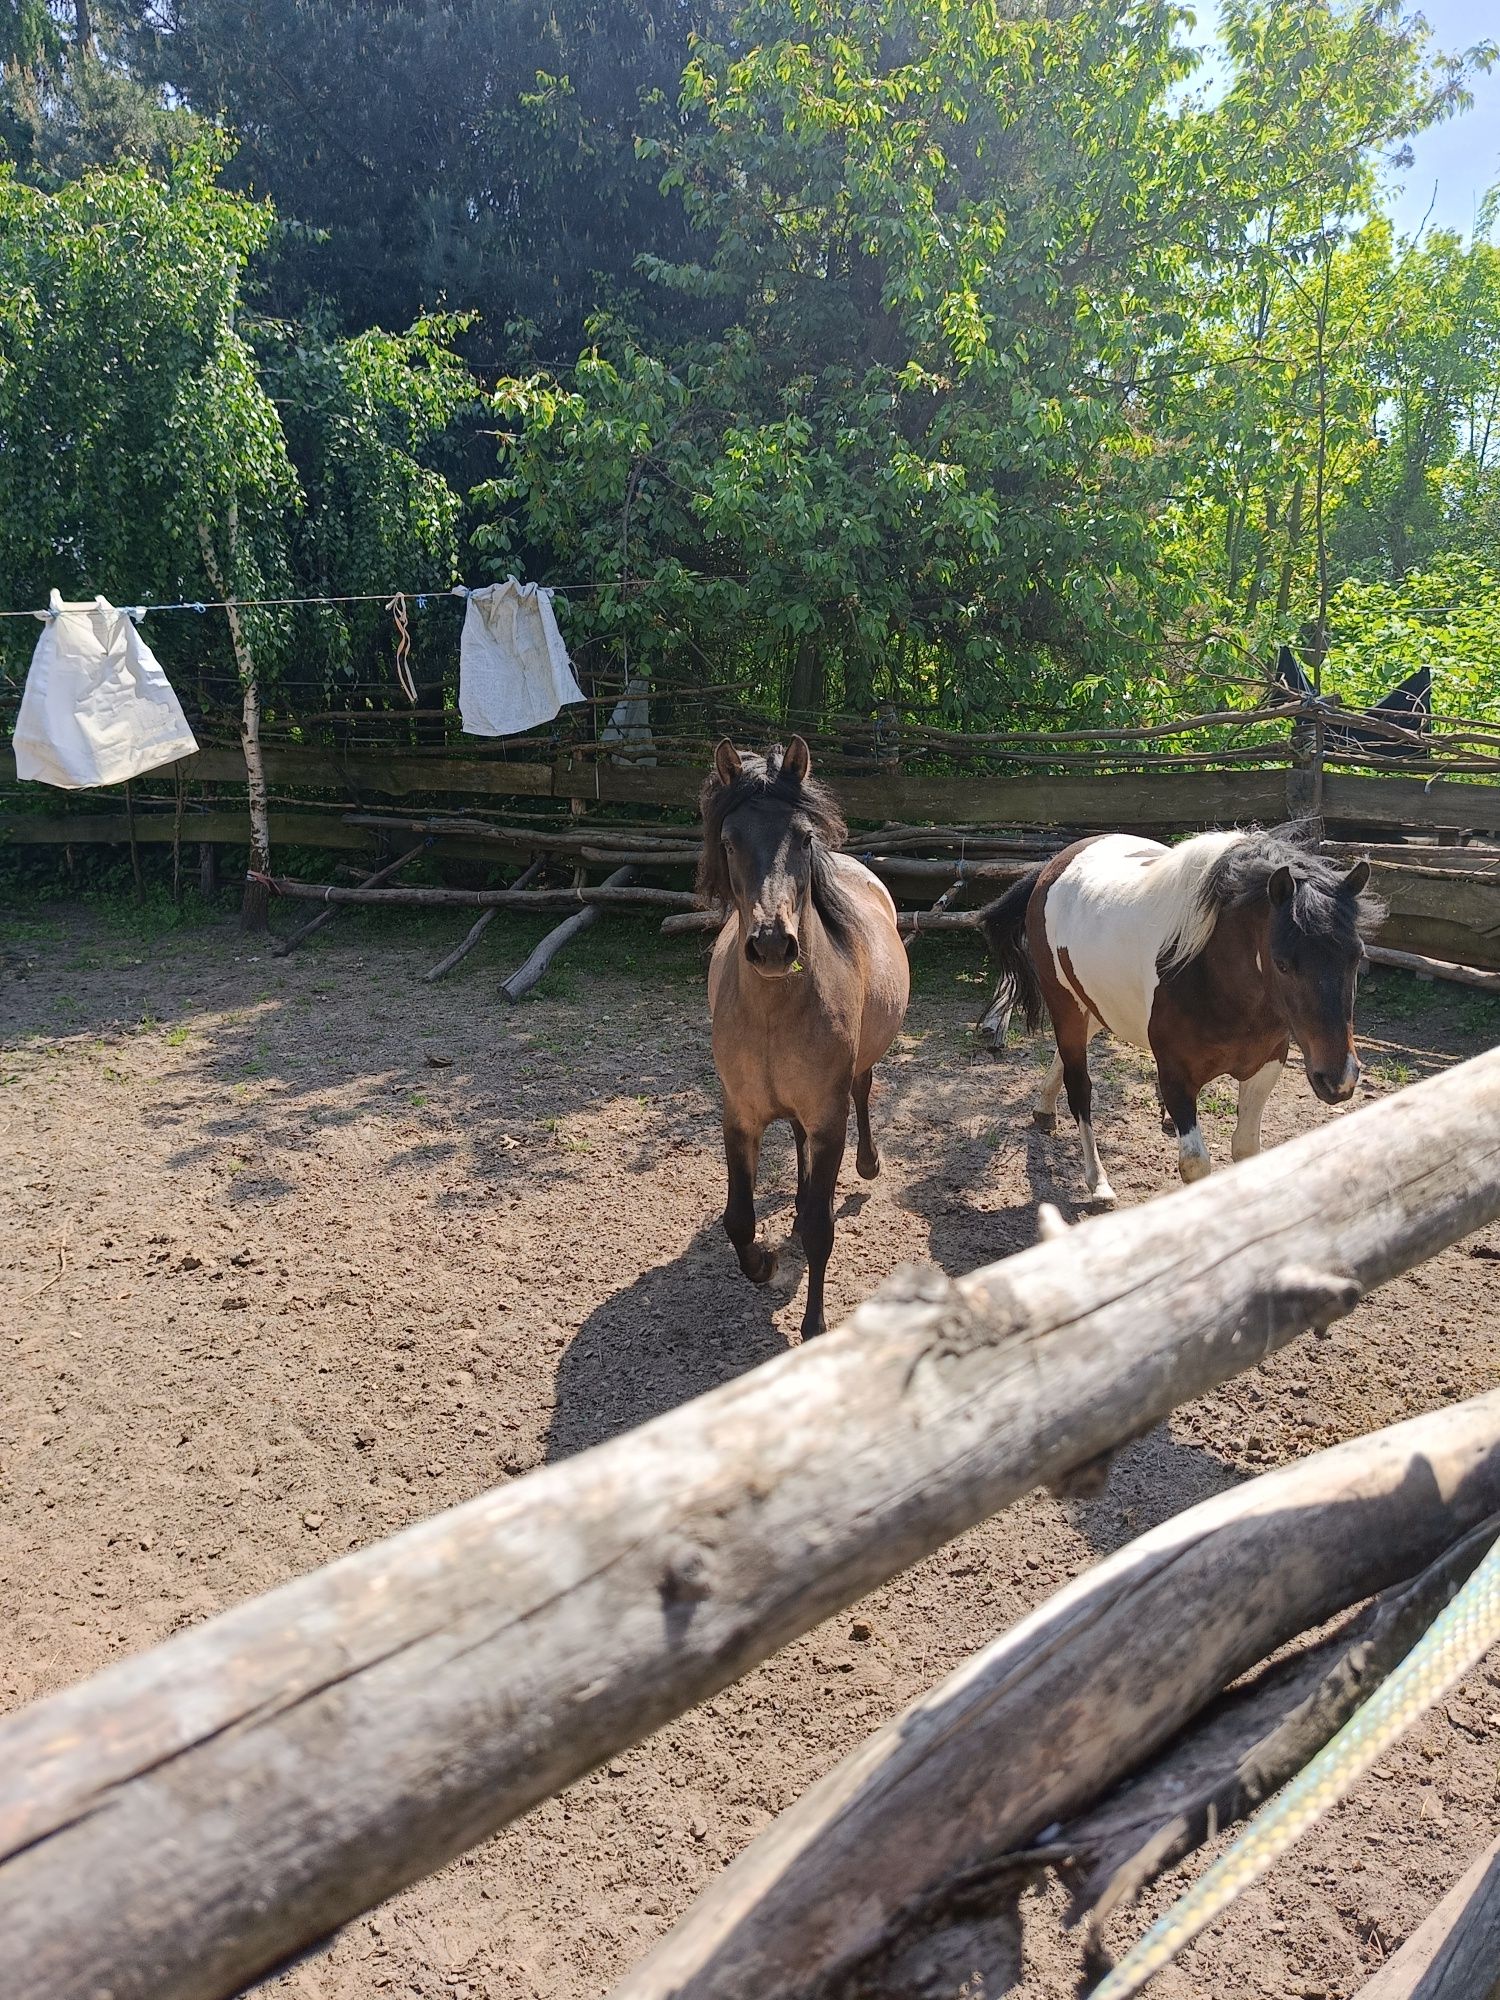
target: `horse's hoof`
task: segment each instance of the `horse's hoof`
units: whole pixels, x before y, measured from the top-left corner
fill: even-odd
[[[867,1180],[878,1177],[881,1170],[881,1160],[878,1150],[872,1150],[868,1156],[863,1154],[857,1155],[856,1168],[859,1176]]]
[[[1111,1186],[1106,1182],[1102,1182],[1092,1193],[1090,1199],[1093,1205],[1100,1209],[1111,1210],[1117,1206],[1117,1197]]]
[[[826,1332],[826,1321],[823,1315],[819,1314],[815,1321],[808,1320],[804,1322],[800,1330],[801,1339],[805,1342]]]
[[[746,1277],[756,1285],[767,1285],[775,1275],[778,1260],[776,1253],[754,1246],[742,1262],[742,1268]]]
[[[1205,1156],[1189,1155],[1179,1161],[1179,1170],[1182,1181],[1187,1185],[1203,1180],[1212,1173],[1212,1162]]]
[[[1161,1124],[1160,1128],[1164,1136],[1171,1138],[1177,1138],[1177,1129],[1173,1120],[1170,1115],[1164,1112],[1161,1117]]]
[[[1040,1131],[1046,1134],[1055,1134],[1057,1126],[1056,1113],[1034,1109],[1032,1115],[1034,1126]]]

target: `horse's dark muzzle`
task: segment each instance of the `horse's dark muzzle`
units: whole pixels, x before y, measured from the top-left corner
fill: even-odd
[[[768,926],[751,932],[745,941],[745,957],[758,971],[771,976],[783,975],[792,969],[798,955],[798,941],[795,935],[780,927]]]
[[[1310,1086],[1319,1100],[1330,1105],[1345,1103],[1352,1097],[1357,1087],[1361,1074],[1359,1062],[1351,1055],[1338,1072],[1317,1070],[1309,1066],[1308,1077]]]

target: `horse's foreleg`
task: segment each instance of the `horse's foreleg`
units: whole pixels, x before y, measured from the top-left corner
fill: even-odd
[[[1231,1144],[1232,1158],[1237,1161],[1257,1155],[1261,1148],[1261,1125],[1265,1106],[1279,1079],[1284,1065],[1281,1059],[1270,1062],[1238,1085],[1237,1116]]]
[[[796,1188],[796,1204],[791,1234],[796,1237],[799,1233],[798,1215],[807,1179],[808,1165],[808,1146],[806,1129],[798,1120],[789,1120],[794,1137],[797,1179]]]
[[[1055,1054],[1043,1083],[1041,1091],[1033,1111],[1033,1121],[1037,1128],[1049,1134],[1056,1130],[1056,1106],[1063,1087],[1064,1075],[1064,1065],[1060,1054]]]
[[[858,1143],[855,1167],[862,1178],[871,1179],[879,1175],[881,1164],[880,1153],[871,1136],[869,1107],[873,1076],[873,1066],[854,1078],[852,1092],[856,1116]]]
[[[812,1133],[810,1140],[810,1157],[807,1179],[799,1200],[797,1228],[808,1263],[807,1297],[801,1332],[804,1340],[825,1331],[824,1278],[834,1239],[834,1208],[838,1176],[845,1147],[847,1112],[844,1121],[835,1129]]]
[[[1212,1163],[1198,1123],[1197,1094],[1184,1074],[1164,1069],[1158,1064],[1158,1089],[1165,1116],[1171,1120],[1178,1140],[1180,1176],[1185,1183],[1192,1183],[1205,1177],[1212,1171]]]
[[[724,1229],[734,1247],[743,1273],[754,1283],[767,1283],[776,1270],[776,1255],[757,1242],[754,1191],[762,1133],[732,1123],[726,1115],[724,1123],[724,1140],[728,1179],[728,1194],[723,1217]]]

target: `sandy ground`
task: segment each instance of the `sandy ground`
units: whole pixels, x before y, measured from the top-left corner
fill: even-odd
[[[460,920],[343,921],[286,962],[248,945],[219,917],[172,930],[162,913],[29,906],[0,931],[5,1050],[0,1060],[0,1353],[6,1357],[0,1437],[0,1704],[19,1705],[353,1547],[635,1424],[779,1352],[796,1337],[802,1264],[793,1251],[769,1294],[745,1285],[720,1234],[721,1166],[698,942],[663,947],[644,927],[601,928],[525,1005],[507,1011],[494,988],[537,933],[500,920],[462,972],[434,989],[416,979],[462,931]],[[566,2000],[601,1994],[745,1842],[866,1733],[1100,1553],[1250,1472],[1495,1384],[1500,1368],[1500,1231],[1388,1287],[1335,1328],[1194,1405],[1123,1457],[1096,1503],[1030,1498],[873,1595],[858,1612],[834,1619],[715,1699],[346,1933],[278,1983],[299,2000],[352,2000],[372,1994]],[[1154,1989],[1163,1996],[1345,1996],[1412,1927],[1494,1830],[1500,1774],[1500,1658],[1419,1726],[1398,1753]],[[961,1271],[1032,1242],[1039,1198],[1076,1213],[1075,1143],[1032,1133],[1025,1108],[1047,1048],[1019,1047],[997,1064],[968,1035],[983,992],[973,950],[923,940],[910,1021],[878,1088],[885,1175],[868,1188],[846,1166],[828,1304],[834,1318],[906,1258]],[[1386,975],[1365,989],[1370,1091],[1387,1091],[1500,1038],[1500,1008]],[[1096,1064],[1101,1147],[1122,1201],[1142,1201],[1174,1184],[1174,1150],[1157,1131],[1143,1062],[1129,1053]],[[1023,1995],[1062,2000],[1076,1970],[1043,1895],[1033,1900]],[[771,1141],[761,1207],[773,1239],[789,1225],[790,1145]],[[1273,1141],[1330,1116],[1289,1076],[1267,1114]],[[1217,1158],[1227,1157],[1227,1099],[1209,1102],[1206,1129]]]

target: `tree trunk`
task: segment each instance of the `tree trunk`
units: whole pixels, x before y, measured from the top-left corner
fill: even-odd
[[[825,697],[825,666],[820,635],[804,634],[799,640],[793,662],[787,705],[788,725],[799,728],[816,728],[821,718]]]
[[[260,741],[260,692],[253,654],[239,611],[225,582],[207,524],[200,523],[200,539],[209,580],[224,600],[233,649],[242,687],[241,741],[246,769],[251,846],[241,909],[241,932],[265,932],[269,927],[269,911],[271,850],[267,787]],[[230,555],[229,576],[236,575],[237,503],[231,502],[227,515]]]

